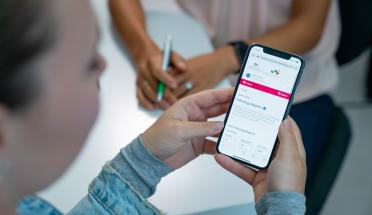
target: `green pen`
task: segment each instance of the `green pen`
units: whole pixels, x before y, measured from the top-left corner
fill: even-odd
[[[164,43],[162,61],[162,70],[165,72],[167,72],[169,66],[172,49],[172,35],[168,35]],[[163,98],[165,91],[165,85],[163,82],[159,81],[157,87],[157,102],[160,102]]]

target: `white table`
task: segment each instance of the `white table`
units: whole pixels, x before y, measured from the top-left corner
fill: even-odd
[[[104,163],[115,156],[119,151],[123,147],[153,123],[160,114],[160,111],[150,113],[139,107],[135,94],[135,72],[125,53],[112,30],[112,26],[107,7],[107,2],[102,0],[93,0],[94,7],[97,13],[99,25],[102,33],[102,40],[100,44],[100,50],[107,59],[108,67],[101,81],[101,112],[96,124],[82,152],[70,168],[59,181],[43,192],[40,195],[54,204],[60,209],[65,212],[72,208],[78,201],[86,195],[89,183],[99,172]],[[179,214],[190,213],[251,202],[253,197],[251,188],[246,184],[217,165],[211,156],[202,156],[181,169],[176,171],[162,180],[155,195],[149,200],[164,211],[173,214]],[[167,33],[173,33],[175,50],[188,57],[211,51],[212,47],[204,30],[199,24],[180,14],[168,14],[157,12],[153,12],[148,15],[149,30],[152,36],[157,42],[161,42]],[[227,80],[218,86],[228,86]]]

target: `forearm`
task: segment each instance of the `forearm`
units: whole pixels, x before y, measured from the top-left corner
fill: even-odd
[[[262,36],[252,39],[247,40],[248,43],[256,43],[265,45],[281,50],[294,53],[301,54],[305,53],[311,50],[318,42],[320,38],[321,32],[316,31],[314,32],[311,27],[309,29],[305,23],[304,25],[302,19],[291,20],[288,24],[284,25],[286,26],[281,27],[276,30]]]
[[[90,185],[88,195],[68,214],[126,214],[130,213],[145,214],[156,214],[160,212],[146,200],[151,196],[155,191],[157,185],[160,181],[160,179],[172,171],[167,165],[153,156],[144,146],[138,137],[122,150],[113,160],[106,164],[101,172],[93,181]]]
[[[110,0],[109,2],[110,10],[113,22],[117,29],[121,38],[124,42],[134,60],[137,61],[141,54],[145,52],[150,52],[155,49],[159,49],[156,45],[152,40],[149,35],[146,29],[146,23],[145,18],[144,11],[139,0]]]
[[[293,2],[291,20],[284,25],[266,34],[256,38],[252,38],[247,40],[248,43],[257,43],[266,45],[271,47],[290,52],[299,54],[303,54],[315,47],[321,38],[331,2],[331,0],[316,0],[312,1],[302,0],[297,0]]]
[[[256,43],[265,45],[282,50],[299,54],[303,54],[314,48],[318,43],[321,37],[328,13],[331,1],[332,0],[315,0],[311,1],[303,0],[293,1],[290,21],[284,25],[270,32],[255,38],[250,38],[245,41],[249,44]],[[237,63],[236,54],[233,49],[228,49],[223,47],[216,51],[224,53],[225,58],[221,58],[221,62],[225,62],[228,66],[226,72],[228,73],[232,73],[238,70],[241,66]],[[233,59],[235,56],[235,61],[228,59]]]

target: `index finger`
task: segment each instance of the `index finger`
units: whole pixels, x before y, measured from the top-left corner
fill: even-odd
[[[208,108],[213,106],[217,104],[229,102],[231,100],[233,93],[233,88],[223,88],[225,89],[221,89],[209,90],[194,94],[190,96],[183,98],[184,102],[188,103],[192,102],[196,104],[199,107],[205,109],[203,108]]]

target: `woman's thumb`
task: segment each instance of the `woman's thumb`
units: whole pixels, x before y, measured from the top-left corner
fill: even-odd
[[[290,129],[290,124],[291,122],[287,119],[283,121],[279,129],[279,135],[278,133],[280,143],[277,155],[280,156],[285,156],[285,157],[293,155],[298,152],[296,140],[296,138]]]

